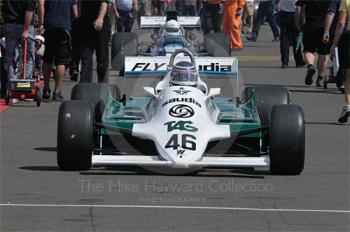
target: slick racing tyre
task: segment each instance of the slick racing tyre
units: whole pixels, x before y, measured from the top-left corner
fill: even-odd
[[[113,68],[113,69],[118,70],[123,70],[123,69],[125,65],[125,57],[128,56],[137,56],[138,38],[136,34],[132,32],[130,32],[118,33],[120,32],[113,34],[112,40],[111,59],[112,60],[111,64]]]
[[[254,90],[255,92],[256,105],[260,120],[261,120],[262,126],[269,126],[269,117],[271,110],[274,105],[290,104],[291,100],[290,94],[287,88],[279,86],[251,86],[244,89],[243,93],[241,98],[244,103],[250,100],[250,99]]]
[[[300,106],[294,105],[274,105],[271,111],[270,124],[269,130],[270,138],[269,154],[270,156],[270,170],[272,174],[289,175],[298,175],[304,170],[305,150],[305,129],[303,112]]]
[[[211,56],[216,57],[230,57],[231,55],[231,50],[230,39],[228,35],[225,33],[222,32],[218,33],[211,33],[205,34],[204,39],[204,47],[205,49]]]
[[[120,92],[119,88],[115,85],[104,83],[79,83],[73,87],[71,95],[71,100],[85,100],[91,102],[95,108],[95,118],[96,122],[101,122],[102,117],[105,109],[105,105],[107,104],[109,96],[118,101],[120,101]]]
[[[89,101],[66,101],[61,104],[59,111],[58,127],[57,142],[57,161],[60,169],[66,171],[76,171],[87,170],[91,167],[92,155],[94,140],[93,142],[94,128],[94,109],[92,105]]]

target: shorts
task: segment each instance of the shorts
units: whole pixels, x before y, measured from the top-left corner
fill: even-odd
[[[330,53],[331,43],[331,42],[325,44],[322,40],[323,38],[323,34],[324,30],[323,28],[319,28],[311,27],[306,26],[304,31],[303,38],[304,52],[309,52],[313,53],[317,52],[319,54],[326,55]]]
[[[47,30],[46,30],[44,35],[45,39],[45,52],[43,58],[44,62],[51,64],[60,65],[67,65],[70,63],[71,57],[71,37],[69,31],[65,29],[61,28],[51,28]]]
[[[254,14],[254,3],[252,2],[246,2],[245,5],[244,10],[244,14],[247,16],[253,16]]]
[[[343,69],[350,69],[350,31],[348,31],[343,33],[339,43],[339,47],[338,52],[339,50],[339,55],[340,67]]]

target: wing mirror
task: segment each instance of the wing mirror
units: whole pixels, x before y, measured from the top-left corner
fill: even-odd
[[[219,95],[220,95],[221,91],[221,89],[219,88],[210,88],[209,90],[208,97],[213,97]]]
[[[155,90],[153,87],[143,87],[144,91],[152,96],[157,97],[157,93],[156,95]]]

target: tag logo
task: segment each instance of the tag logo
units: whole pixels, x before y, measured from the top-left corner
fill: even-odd
[[[191,125],[194,123],[191,121],[171,121],[164,124],[165,125],[167,126],[167,132],[171,132],[175,130],[185,131],[192,132],[197,132],[198,130],[199,129]]]

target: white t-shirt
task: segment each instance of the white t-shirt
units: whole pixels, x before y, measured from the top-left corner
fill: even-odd
[[[123,11],[131,11],[133,6],[133,0],[115,0],[115,5],[116,3],[117,8]]]

